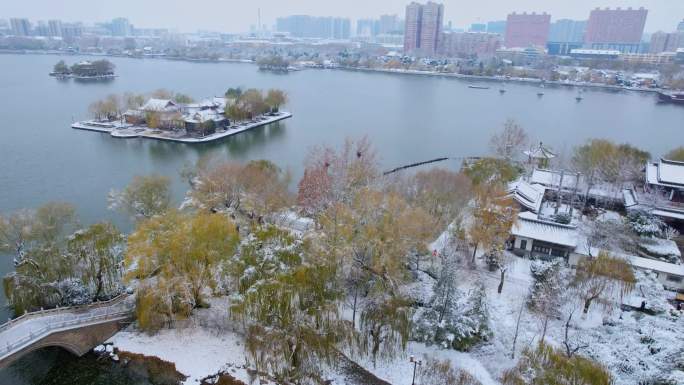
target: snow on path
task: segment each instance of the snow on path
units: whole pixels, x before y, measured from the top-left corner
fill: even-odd
[[[407,347],[406,353],[390,361],[378,361],[377,365],[374,367],[370,359],[352,359],[365,368],[376,376],[395,385],[410,385],[413,374],[413,365],[409,361],[409,357],[412,355],[421,360],[426,353],[429,356],[438,358],[441,360],[449,360],[454,368],[462,369],[472,375],[484,385],[500,385],[500,382],[496,381],[480,361],[469,353],[460,352],[453,350],[440,349],[437,345],[429,347],[422,343],[410,342]]]
[[[135,331],[123,331],[116,334],[108,341],[120,350],[150,356],[155,356],[165,361],[175,363],[177,370],[188,378],[183,383],[190,385],[198,384],[202,378],[215,374],[229,366],[236,371],[229,370],[229,374],[245,383],[249,383],[250,378],[246,370],[241,367],[245,364],[244,346],[241,337],[234,333],[226,331],[220,333],[213,333],[201,327],[182,329],[165,329],[154,335],[149,335]]]

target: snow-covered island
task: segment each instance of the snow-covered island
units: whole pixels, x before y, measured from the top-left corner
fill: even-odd
[[[243,92],[240,88],[231,88],[225,96],[210,98],[197,102],[187,95],[173,94],[164,90],[158,90],[149,97],[142,95],[126,95],[122,97],[111,95],[105,99],[92,104],[89,109],[96,119],[74,122],[71,128],[91,131],[108,133],[114,138],[144,138],[189,143],[204,143],[217,140],[292,117],[290,112],[280,111],[279,107],[287,101],[285,93],[279,90],[269,90],[265,96],[260,90],[250,89]],[[121,113],[123,105],[129,108]]]

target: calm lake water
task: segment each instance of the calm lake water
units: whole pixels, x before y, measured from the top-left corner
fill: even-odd
[[[442,156],[457,157],[480,155],[487,151],[489,138],[509,117],[517,120],[536,141],[540,140],[562,153],[569,154],[573,146],[595,136],[633,144],[649,151],[656,157],[684,143],[684,107],[657,104],[654,94],[588,90],[580,103],[575,102],[576,89],[547,87],[542,98],[537,97],[538,87],[509,83],[506,94],[500,96],[496,82],[490,90],[467,89],[468,82],[450,78],[323,70],[307,70],[283,75],[258,71],[254,64],[194,63],[174,61],[113,58],[119,77],[111,82],[87,83],[57,80],[46,75],[58,60],[63,59],[69,64],[85,58],[76,56],[30,55],[0,55],[0,213],[6,214],[17,209],[35,207],[49,201],[65,201],[75,204],[84,225],[105,219],[112,220],[125,231],[131,228],[127,218],[107,210],[107,194],[112,189],[121,189],[136,175],[156,173],[174,177],[174,195],[179,203],[186,187],[178,175],[179,168],[205,154],[242,161],[268,159],[292,172],[295,180],[301,175],[303,161],[309,148],[318,144],[340,145],[346,137],[357,138],[367,135],[378,149],[383,167],[388,168]],[[294,113],[293,118],[210,144],[192,145],[140,139],[115,139],[109,135],[70,129],[71,120],[87,118],[87,107],[93,101],[112,93],[135,92],[141,93],[164,88],[188,94],[198,99],[223,93],[227,87],[284,88],[291,100],[285,109]],[[11,258],[0,259],[0,275],[11,269]],[[459,160],[450,160],[447,166],[459,166]],[[9,314],[2,308],[0,320]]]

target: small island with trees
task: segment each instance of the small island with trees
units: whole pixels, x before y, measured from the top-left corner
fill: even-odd
[[[70,66],[66,64],[64,60],[61,60],[53,66],[53,71],[48,75],[61,79],[65,79],[72,78],[82,80],[109,80],[114,78],[117,76],[114,72],[115,66],[110,60],[103,59],[101,60],[77,62]]]
[[[92,102],[88,109],[92,119],[73,123],[71,128],[110,133],[112,137],[125,138],[140,137],[189,143],[198,143],[216,140],[291,117],[291,113],[279,110],[281,106],[287,103],[287,93],[278,89],[271,89],[266,92],[253,88],[244,90],[238,87],[228,89],[223,96],[209,98],[196,102],[191,96],[162,89],[146,94],[126,93],[122,95],[111,94],[104,99]]]

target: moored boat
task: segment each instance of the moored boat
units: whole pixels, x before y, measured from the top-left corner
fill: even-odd
[[[680,104],[684,105],[684,92],[658,92],[658,96],[660,101],[662,102],[669,103]]]
[[[483,86],[469,85],[468,88],[475,89],[488,89],[491,87]]]

